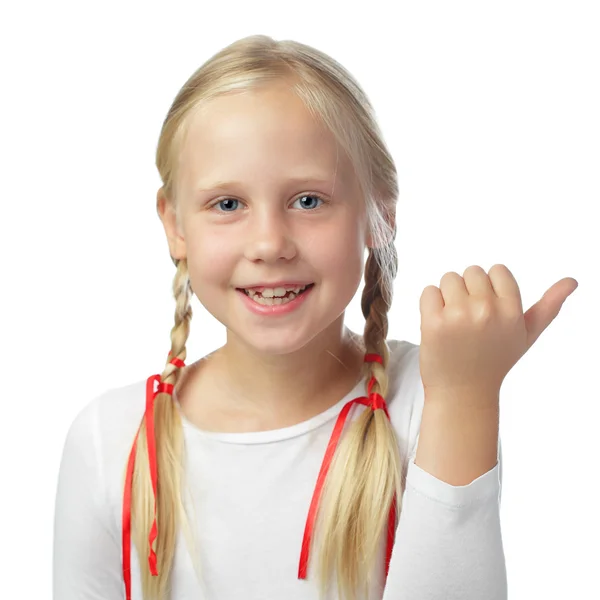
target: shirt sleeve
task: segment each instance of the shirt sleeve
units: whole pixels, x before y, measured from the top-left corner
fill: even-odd
[[[125,597],[121,571],[121,549],[117,533],[109,527],[98,432],[97,402],[92,402],[80,412],[71,425],[66,437],[59,471],[55,507],[53,554],[53,600],[121,600]]]
[[[403,503],[384,593],[382,600],[507,600],[506,567],[501,534],[500,509],[502,477],[502,454],[500,440],[498,446],[498,462],[493,468],[467,485],[454,486],[440,480],[418,466],[414,462],[418,440],[418,433],[409,454]],[[416,409],[417,421],[422,414],[423,390],[419,370],[418,376]]]

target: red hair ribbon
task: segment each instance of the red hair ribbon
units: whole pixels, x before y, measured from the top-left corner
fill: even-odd
[[[369,407],[373,410],[383,409],[389,420],[389,415],[385,400],[380,394],[371,391],[376,382],[375,378],[371,377],[368,386],[368,397],[358,397],[345,404],[339,415],[330,439],[318,477],[310,507],[305,528],[299,564],[298,579],[306,579],[310,545],[319,501],[326,476],[349,412],[354,403],[359,403]],[[395,494],[390,508],[388,522],[385,574],[387,578],[395,535],[396,507],[396,494]],[[381,355],[367,353],[363,362],[377,362],[384,364]]]
[[[146,388],[146,408],[145,412],[148,453],[154,500],[154,517],[149,536],[149,567],[152,575],[158,575],[156,554],[152,547],[153,542],[157,539],[158,532],[156,518],[156,502],[158,482],[158,474],[154,420],[154,401],[156,394],[163,393],[172,394],[174,386],[171,384],[160,382],[160,375],[152,375],[147,379]],[[131,585],[130,548],[131,526],[131,492],[136,449],[139,432],[138,428],[129,457],[127,468],[123,501],[122,531],[123,571],[126,595],[126,600],[131,600]],[[170,363],[180,368],[185,366],[185,362],[176,357],[169,360]],[[158,382],[157,390],[154,391],[154,381]],[[172,356],[170,351],[168,356]]]

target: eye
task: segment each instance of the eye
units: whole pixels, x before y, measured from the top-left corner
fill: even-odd
[[[235,199],[231,198],[226,198],[216,202],[213,206],[213,208],[217,206],[222,206],[228,203],[229,207],[224,210],[220,211],[217,212],[235,212],[232,210],[230,210],[232,202],[233,203],[239,203],[239,201]]]
[[[320,196],[316,194],[310,193],[308,194],[304,194],[298,197],[296,201],[297,202],[306,198],[315,199],[318,201],[321,201],[321,203],[325,203],[325,200]],[[304,203],[302,207],[311,209],[314,208],[318,208],[319,204],[318,206],[311,206],[307,207]]]
[[[218,212],[235,212],[235,210],[240,201],[233,198],[224,198],[213,204],[211,208],[219,207]],[[306,203],[302,203],[301,206],[308,209],[314,209],[319,207],[319,201],[323,204],[327,201],[318,194],[308,193],[310,194],[303,194],[296,199],[295,203],[309,197],[314,202],[309,202],[310,205],[307,208]],[[315,206],[315,201],[316,199],[317,205]]]

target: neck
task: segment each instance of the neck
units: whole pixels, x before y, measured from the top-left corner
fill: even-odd
[[[229,332],[226,344],[213,355],[214,373],[232,409],[260,414],[295,416],[299,419],[307,418],[324,410],[338,401],[355,386],[363,375],[364,351],[361,338],[342,325],[332,328],[317,336],[302,348],[288,354],[270,354],[260,353]]]

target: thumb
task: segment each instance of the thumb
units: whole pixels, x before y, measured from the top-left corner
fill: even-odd
[[[524,317],[528,338],[527,343],[529,348],[534,344],[541,334],[546,329],[559,313],[567,297],[573,293],[578,286],[578,282],[574,279],[569,277],[563,279],[556,283],[546,291],[540,300],[524,313]]]

